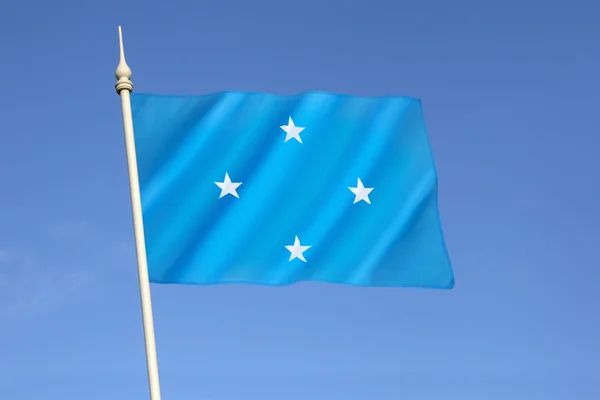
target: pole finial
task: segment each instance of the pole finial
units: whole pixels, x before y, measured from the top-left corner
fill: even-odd
[[[116,69],[115,75],[118,80],[115,86],[117,93],[119,93],[123,90],[128,90],[130,93],[133,89],[133,84],[130,79],[132,75],[131,70],[127,64],[125,58],[121,26],[118,27],[119,36],[120,54],[120,58],[119,63]]]

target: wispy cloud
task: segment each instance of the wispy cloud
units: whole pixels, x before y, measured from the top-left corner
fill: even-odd
[[[66,219],[64,220],[52,223],[47,226],[48,233],[54,238],[58,240],[70,240],[74,239],[85,240],[89,240],[91,235],[93,237],[93,230],[85,221],[70,220]]]
[[[72,257],[82,259],[91,259],[108,261],[107,266],[118,269],[124,265],[127,265],[127,260],[131,260],[135,261],[135,253],[133,235],[128,231],[126,232],[127,236],[119,235],[115,235],[114,232],[104,232],[97,229],[84,221],[63,220],[47,226],[47,233],[57,245],[68,248],[68,254]]]
[[[8,252],[4,249],[0,249],[0,264],[8,260]]]
[[[9,252],[5,250],[2,254],[3,256],[0,262],[0,317],[47,310],[58,305],[84,290],[91,282],[92,277],[89,271],[77,270],[66,268],[53,268],[52,264],[46,260],[28,255]]]
[[[84,222],[64,220],[49,226],[39,238],[39,243],[7,248],[0,243],[0,317],[20,315],[47,311],[65,304],[76,301],[88,293],[92,285],[111,273],[107,268],[113,269],[128,264],[127,260],[134,261],[133,250],[124,245],[125,240],[116,240],[114,236],[97,232]]]

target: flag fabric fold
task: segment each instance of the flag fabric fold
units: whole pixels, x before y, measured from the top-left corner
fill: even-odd
[[[362,286],[386,286],[449,289],[454,286],[454,277],[443,235],[438,208],[437,176],[428,140],[420,100],[402,97],[371,98],[316,92],[285,96],[257,93],[223,92],[199,96],[170,96],[133,93],[131,99],[149,276],[153,283],[196,284],[249,283],[267,285],[284,285],[302,281],[316,281]]]

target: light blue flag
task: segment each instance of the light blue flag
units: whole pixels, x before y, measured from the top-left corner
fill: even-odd
[[[454,277],[443,237],[437,203],[437,176],[429,145],[420,100],[400,97],[370,98],[315,92],[287,96],[253,93],[224,92],[200,96],[173,96],[132,94],[132,106],[149,275],[153,283],[192,284],[250,283],[266,285],[284,285],[302,281],[316,281],[362,286],[388,286],[451,289],[454,285]]]

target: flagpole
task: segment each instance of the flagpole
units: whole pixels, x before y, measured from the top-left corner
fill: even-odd
[[[115,86],[117,92],[120,96],[121,100],[124,132],[129,176],[130,193],[132,209],[140,292],[147,367],[150,395],[150,400],[161,400],[154,328],[152,311],[150,286],[147,263],[142,214],[141,199],[139,184],[130,96],[133,89],[133,84],[130,80],[132,73],[125,60],[121,25],[119,28],[120,60],[115,75],[118,80]]]

